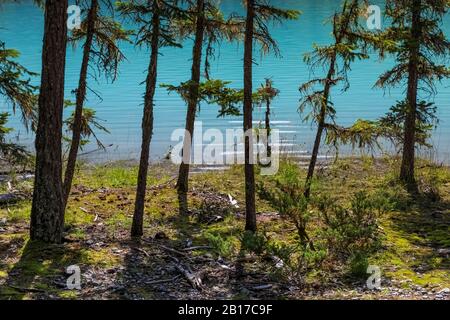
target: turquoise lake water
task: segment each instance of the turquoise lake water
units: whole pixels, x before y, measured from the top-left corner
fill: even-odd
[[[282,58],[271,55],[261,57],[257,52],[254,73],[255,88],[263,83],[265,78],[271,78],[281,94],[273,103],[273,127],[281,130],[285,150],[303,153],[310,151],[315,129],[302,121],[298,111],[300,96],[298,86],[309,79],[311,75],[307,66],[303,63],[302,55],[311,50],[313,43],[325,44],[330,42],[331,26],[323,23],[340,7],[340,1],[328,0],[278,0],[272,2],[282,7],[302,10],[301,19],[272,28],[274,38],[279,42]],[[121,47],[128,60],[121,65],[119,79],[111,84],[101,78],[98,82],[91,80],[89,86],[101,95],[101,99],[91,93],[86,105],[97,110],[98,117],[104,120],[104,125],[110,130],[110,134],[99,133],[99,137],[107,147],[107,152],[89,152],[96,149],[95,145],[87,146],[84,151],[90,153],[86,157],[95,160],[138,159],[141,137],[141,123],[144,86],[139,84],[145,80],[145,73],[149,58],[149,52],[126,44]],[[337,110],[337,123],[347,126],[359,118],[375,119],[384,114],[394,102],[403,98],[403,88],[387,91],[372,88],[379,75],[394,63],[389,59],[382,62],[374,59],[354,64],[350,77],[351,89],[345,93],[338,91],[333,92],[333,102]],[[7,47],[18,49],[22,54],[19,61],[30,70],[40,72],[43,25],[43,12],[28,1],[24,1],[20,4],[5,4],[0,9],[0,39],[6,42]],[[155,126],[152,147],[152,159],[162,158],[170,146],[178,143],[170,140],[173,129],[184,128],[186,105],[174,94],[168,95],[164,89],[158,87],[155,104]],[[159,83],[177,84],[188,79],[190,75],[190,59],[192,42],[187,40],[183,49],[164,49],[160,58],[159,73]],[[440,124],[433,137],[434,155],[440,160],[450,163],[450,80],[438,86],[438,94],[434,100],[437,105]],[[234,87],[242,87],[243,44],[223,44],[216,52],[216,59],[213,64],[212,74],[214,78],[232,81]],[[198,120],[203,122],[203,127],[224,130],[228,128],[242,128],[241,118],[217,118],[217,107],[203,104]],[[66,78],[66,99],[74,99],[70,92],[77,87],[80,66],[81,50],[68,48]],[[12,138],[32,147],[33,137],[23,129],[18,117],[13,117],[9,125],[16,129]],[[240,0],[221,0],[224,12],[243,11]],[[444,29],[450,36],[450,19],[446,18]],[[255,122],[263,119],[261,111],[255,109]],[[11,110],[9,106],[0,103],[0,111]],[[383,1],[372,1],[382,6]],[[325,147],[323,155],[329,151]]]

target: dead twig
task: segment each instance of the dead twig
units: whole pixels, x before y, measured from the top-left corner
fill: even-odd
[[[131,248],[143,254],[147,257],[150,257],[150,254],[144,250],[140,248],[135,247]]]
[[[85,208],[81,207],[78,208],[83,212],[87,214],[90,214],[90,211]]]
[[[171,185],[177,178],[178,177],[173,177],[175,178],[172,178],[168,181],[159,185],[153,186],[149,188],[148,187],[148,191],[155,191],[163,189]]]
[[[189,267],[185,267],[181,264],[177,258],[173,257],[171,257],[174,262],[177,269],[186,279],[193,288],[198,290],[202,290],[202,286],[203,286],[201,277],[200,275],[193,272],[191,271]]]
[[[192,258],[190,257],[185,253],[180,251],[163,245],[159,245],[160,248],[164,250],[175,254],[183,257],[191,261],[192,261]]]
[[[202,250],[209,250],[213,248],[209,246],[194,246],[196,247],[191,247],[183,249],[183,251],[187,251],[187,252],[191,251]]]
[[[172,282],[178,279],[179,277],[180,279],[180,275],[175,276],[174,278],[170,279],[166,279],[158,280],[150,282],[146,282],[147,285],[155,285],[159,284]]]

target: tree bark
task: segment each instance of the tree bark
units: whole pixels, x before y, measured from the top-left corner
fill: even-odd
[[[414,188],[416,184],[415,175],[415,153],[416,131],[417,96],[418,88],[419,71],[418,69],[420,49],[421,25],[420,17],[421,15],[421,0],[414,0],[412,11],[411,38],[414,39],[411,43],[410,52],[410,58],[408,68],[408,78],[407,97],[408,107],[404,127],[404,137],[403,154],[401,167],[400,180],[407,184],[410,188]]]
[[[143,234],[143,222],[145,201],[150,152],[150,148],[153,132],[153,126],[154,118],[153,109],[157,78],[157,70],[159,50],[160,24],[160,18],[159,5],[158,1],[154,1],[153,4],[152,31],[151,48],[151,55],[146,82],[146,91],[144,101],[144,111],[142,123],[142,140],[140,164],[139,168],[135,207],[131,232],[131,237],[141,237]]]
[[[252,143],[253,145],[253,117],[252,113],[253,109],[253,103],[252,99],[253,85],[252,78],[253,74],[253,49],[254,27],[254,21],[255,13],[254,0],[247,0],[247,12],[245,38],[244,53],[244,132],[246,133],[245,138],[245,185],[246,207],[246,225],[245,229],[252,232],[256,232],[257,228],[255,197],[255,182],[254,165],[253,156],[254,158]]]
[[[265,127],[267,135],[267,141],[266,145],[267,153],[268,158],[270,158],[272,154],[272,150],[270,142],[271,128],[270,122],[271,108],[271,98],[267,97],[266,102],[265,122]],[[266,82],[266,88],[272,89],[271,83],[269,79],[267,79]]]
[[[66,208],[72,185],[75,169],[78,152],[80,146],[82,125],[83,109],[84,103],[86,98],[87,78],[90,57],[95,29],[95,25],[98,8],[98,0],[92,0],[88,16],[86,40],[84,46],[83,55],[78,87],[76,95],[76,103],[73,128],[71,145],[68,157],[64,179],[63,191],[64,193],[64,208]]]
[[[306,199],[310,199],[312,180],[314,176],[315,168],[317,163],[318,155],[322,138],[323,132],[325,128],[326,120],[326,113],[331,87],[332,80],[334,76],[335,72],[336,64],[336,51],[330,63],[330,67],[327,76],[326,85],[325,83],[323,98],[323,102],[321,106],[318,123],[318,127],[315,140],[306,180],[305,187],[304,195]]]
[[[53,243],[58,243],[62,241],[64,225],[64,215],[62,181],[62,127],[64,96],[66,47],[67,43],[67,16],[68,0],[47,0],[45,6],[45,21],[43,45],[41,81],[39,100],[38,123],[35,142],[36,150],[35,181],[31,214],[30,239]]]
[[[193,52],[193,57],[190,89],[187,114],[186,119],[186,134],[184,139],[183,152],[183,161],[179,169],[179,173],[177,185],[179,197],[180,214],[186,213],[188,209],[187,198],[187,194],[189,187],[189,174],[195,121],[197,108],[199,97],[199,91],[203,43],[205,27],[204,0],[197,0],[197,12],[196,31]]]

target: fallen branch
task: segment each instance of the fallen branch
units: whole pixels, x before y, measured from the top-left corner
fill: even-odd
[[[267,284],[265,285],[261,285],[253,287],[252,290],[259,291],[264,290],[268,290],[272,288],[272,285],[271,284]]]
[[[209,246],[194,246],[196,247],[192,247],[183,249],[183,251],[188,251],[186,252],[190,251],[203,250],[209,250],[213,248]]]
[[[146,282],[147,285],[154,285],[159,284],[172,282],[178,279],[179,277],[180,279],[180,275],[178,275],[171,279],[168,279],[158,280],[150,282]]]
[[[209,259],[204,258],[200,257],[191,257],[186,253],[193,250],[194,247],[192,248],[183,249],[184,252],[171,248],[161,244],[157,244],[160,248],[166,251],[177,255],[189,260],[191,263],[195,260],[193,259],[198,260],[204,262],[214,262]],[[154,244],[154,242],[150,240],[143,239],[141,240],[149,244]],[[211,249],[210,247],[207,248]],[[202,247],[205,248],[207,247]]]
[[[176,254],[185,258],[191,261],[192,261],[192,258],[190,257],[185,253],[180,251],[163,245],[159,245],[160,248],[169,252]]]
[[[87,214],[90,214],[90,211],[82,207],[79,207],[79,209],[83,212]]]
[[[133,247],[133,249],[143,254],[147,257],[150,257],[150,254],[144,250],[140,248]]]
[[[186,268],[182,266],[178,259],[171,257],[174,262],[177,269],[186,279],[193,288],[198,290],[202,290],[202,280],[200,276],[200,275],[193,273],[189,268],[189,267]]]
[[[148,191],[154,191],[163,189],[171,185],[177,178],[178,177],[173,177],[175,178],[172,178],[168,181],[159,185],[153,186],[149,188],[148,187]]]

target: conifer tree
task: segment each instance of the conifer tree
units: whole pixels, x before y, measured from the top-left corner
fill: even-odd
[[[317,124],[317,130],[306,180],[304,194],[306,198],[310,198],[311,187],[320,148],[324,132],[328,129],[333,129],[329,122],[334,122],[336,111],[331,100],[331,90],[338,85],[342,85],[345,92],[349,87],[348,72],[353,61],[369,58],[366,52],[366,46],[363,42],[361,36],[362,32],[359,20],[361,12],[360,0],[345,0],[341,11],[334,14],[331,22],[333,30],[332,34],[334,41],[332,44],[322,46],[314,45],[314,51],[305,55],[304,60],[312,69],[327,67],[327,75],[323,78],[315,78],[303,84],[300,88],[302,98],[300,110],[303,113],[307,107],[311,110],[305,118],[305,120],[311,120]]]
[[[244,82],[243,129],[246,134],[245,139],[245,187],[246,209],[246,231],[256,232],[257,228],[256,213],[255,184],[255,179],[253,145],[254,141],[253,136],[253,81],[254,45],[255,41],[259,41],[263,53],[267,53],[271,51],[278,53],[278,47],[276,41],[270,34],[268,23],[273,22],[281,22],[284,20],[292,20],[298,18],[299,12],[294,10],[286,10],[275,7],[271,5],[269,0],[246,0],[244,3],[246,7],[246,15],[244,45],[244,65],[243,74]]]
[[[381,75],[375,86],[383,88],[402,87],[406,82],[406,99],[407,107],[404,113],[403,151],[401,167],[400,178],[412,190],[416,190],[415,169],[415,151],[417,140],[417,125],[419,105],[427,102],[418,101],[421,94],[432,96],[436,94],[436,83],[450,76],[450,69],[448,65],[450,50],[450,43],[442,29],[443,19],[450,7],[450,2],[446,0],[387,0],[386,15],[391,20],[391,24],[383,33],[380,38],[388,43],[394,43],[394,48],[389,50],[396,57],[396,64],[393,68]],[[383,56],[385,50],[382,46],[380,51]]]
[[[64,214],[62,180],[62,136],[63,116],[65,73],[65,64],[67,40],[67,16],[68,0],[45,0],[45,16],[44,37],[42,55],[42,66],[40,92],[39,96],[38,121],[36,133],[36,157],[34,190],[31,214],[30,234],[32,240],[38,240],[51,243],[60,243],[63,237],[64,223]]]
[[[79,43],[83,41],[83,54],[79,79],[78,86],[75,92],[76,96],[75,109],[71,124],[72,137],[65,171],[63,188],[64,194],[64,207],[66,207],[70,192],[75,171],[77,157],[82,137],[83,127],[83,109],[86,98],[88,86],[88,72],[90,67],[114,81],[117,77],[119,63],[125,59],[125,57],[119,48],[118,43],[122,41],[128,41],[130,32],[123,30],[120,24],[107,15],[112,15],[114,10],[109,1],[105,1],[93,0],[89,1],[85,0],[80,3],[87,12],[87,16],[81,25],[81,28],[73,30],[70,41],[74,47]],[[106,13],[102,13],[101,5],[103,2]]]
[[[182,10],[178,6],[178,1],[174,0],[170,1],[158,0],[131,0],[126,2],[118,2],[117,6],[120,13],[138,25],[138,29],[136,37],[136,45],[140,46],[144,45],[149,46],[151,51],[147,73],[145,94],[144,97],[144,109],[142,123],[142,144],[135,204],[135,208],[131,233],[131,237],[141,237],[143,234],[143,223],[146,192],[150,153],[150,144],[152,139],[154,122],[154,99],[157,82],[157,71],[160,52],[160,48],[167,46],[174,47],[181,47],[176,40],[176,35],[171,25],[172,20],[182,14]]]

